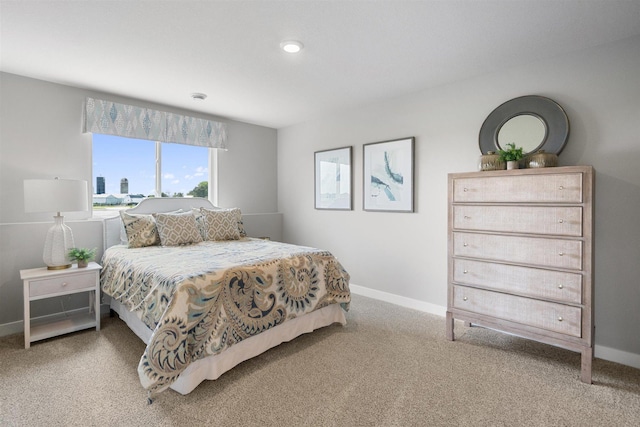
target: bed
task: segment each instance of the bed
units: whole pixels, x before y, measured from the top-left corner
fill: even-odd
[[[240,209],[221,209],[202,198],[148,198],[133,208],[121,212],[120,217],[104,219],[105,248],[102,260],[101,288],[110,298],[110,307],[146,345],[138,366],[140,381],[151,399],[155,394],[170,388],[182,394],[188,394],[204,380],[214,380],[238,364],[298,336],[335,323],[346,324],[345,314],[350,304],[349,276],[337,259],[328,251],[245,236]]]

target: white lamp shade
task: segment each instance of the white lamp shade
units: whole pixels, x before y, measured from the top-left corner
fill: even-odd
[[[24,202],[25,212],[63,212],[88,211],[88,190],[87,181],[81,180],[57,179],[29,179],[24,181]]]

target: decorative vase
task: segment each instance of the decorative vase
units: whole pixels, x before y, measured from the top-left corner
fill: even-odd
[[[540,150],[535,153],[529,156],[527,164],[529,168],[557,167],[558,163],[558,158],[557,154],[550,153],[546,153],[545,150]]]
[[[499,155],[492,151],[488,151],[487,154],[481,155],[479,160],[479,164],[478,166],[481,171],[501,170],[505,169],[505,162],[501,161]]]
[[[86,260],[78,260],[77,262],[78,268],[86,268],[88,265],[88,261]]]
[[[510,170],[519,169],[519,161],[507,161],[507,170]]]

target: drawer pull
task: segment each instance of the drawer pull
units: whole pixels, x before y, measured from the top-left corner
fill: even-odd
[[[558,188],[559,190],[563,190],[564,188],[561,184]]]
[[[463,273],[463,274],[467,274],[468,272],[468,270],[464,270]]]
[[[564,321],[563,320],[563,319],[560,315],[558,318],[559,323],[560,322]]]
[[[559,223],[561,224],[565,222],[564,221],[563,219],[559,219],[558,222]]]
[[[463,244],[464,247],[467,247],[468,245],[465,241]]]
[[[560,251],[559,256],[564,256],[564,254],[565,253],[561,252]]]
[[[470,219],[470,216],[465,215],[464,218],[465,219]]]
[[[467,192],[469,190],[467,188],[463,188],[463,192]]]
[[[467,296],[463,297],[463,301],[467,301],[469,299],[466,297]]]
[[[67,286],[67,282],[63,282],[62,285],[63,287]]]
[[[561,284],[559,284],[558,287],[558,289],[563,289],[563,285]]]

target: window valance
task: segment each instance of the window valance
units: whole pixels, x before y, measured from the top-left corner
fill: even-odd
[[[226,150],[227,132],[227,124],[208,120],[119,103],[86,97],[83,132],[107,134],[133,138],[217,148]]]

